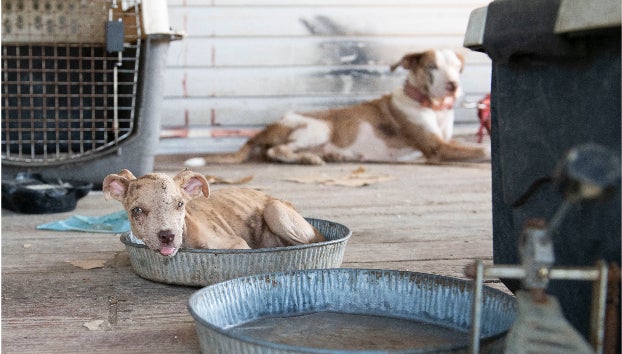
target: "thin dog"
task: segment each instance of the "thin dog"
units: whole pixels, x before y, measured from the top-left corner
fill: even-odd
[[[174,256],[180,248],[240,249],[276,247],[324,241],[324,237],[298,213],[290,204],[255,190],[242,188],[226,188],[210,193],[209,184],[203,175],[187,170],[181,172],[173,177],[159,173],[153,173],[137,178],[127,169],[115,174],[110,174],[103,180],[103,191],[106,199],[112,198],[121,202],[127,212],[133,234],[142,241],[151,249],[165,256]]]
[[[287,113],[279,120],[269,125],[252,138],[235,153],[212,154],[186,161],[187,165],[202,165],[206,162],[219,163],[237,163],[242,162],[257,154],[273,161],[288,163],[319,165],[329,162],[412,162],[424,156],[427,162],[434,163],[449,161],[481,161],[489,159],[489,152],[481,146],[471,146],[453,141],[454,113],[453,107],[457,97],[461,94],[460,77],[464,63],[463,57],[452,50],[430,50],[425,52],[408,54],[391,67],[392,71],[401,66],[409,72],[403,86],[378,99],[352,106],[308,113]]]

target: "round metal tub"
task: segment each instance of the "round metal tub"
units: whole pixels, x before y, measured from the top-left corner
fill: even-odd
[[[321,269],[281,272],[244,277],[206,287],[194,293],[189,300],[188,309],[195,320],[201,348],[204,353],[352,353],[356,352],[383,353],[451,353],[468,352],[472,286],[470,281],[421,273],[385,270],[343,269]],[[514,321],[516,310],[514,297],[489,287],[484,287],[480,344],[483,352],[501,352],[504,337]]]
[[[121,241],[125,244],[133,269],[139,276],[154,281],[174,284],[194,286],[204,286],[247,275],[290,270],[339,267],[342,262],[346,244],[351,235],[351,231],[345,226],[334,222],[318,219],[306,218],[306,220],[318,229],[324,236],[327,241],[316,243],[283,247],[242,250],[208,249],[180,249],[174,257],[165,257],[151,250],[134,237],[129,231],[121,235]]]

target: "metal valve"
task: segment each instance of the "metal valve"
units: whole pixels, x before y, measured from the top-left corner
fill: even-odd
[[[504,265],[484,266],[480,260],[466,268],[466,275],[475,279],[473,301],[472,305],[471,352],[476,353],[479,349],[479,329],[481,317],[481,296],[483,279],[493,277],[519,279],[527,292],[519,292],[517,296],[524,320],[525,316],[542,317],[542,311],[546,310],[555,315],[555,321],[551,322],[554,328],[548,335],[549,342],[560,346],[564,345],[581,348],[581,352],[590,351],[581,338],[564,319],[558,307],[556,299],[545,293],[549,280],[556,279],[591,280],[595,283],[592,297],[591,322],[591,342],[595,353],[602,352],[604,329],[603,325],[604,317],[608,268],[602,260],[596,267],[555,267],[553,237],[570,209],[581,202],[604,199],[620,185],[620,159],[617,154],[602,146],[590,143],[573,148],[558,165],[553,176],[544,181],[556,183],[564,197],[564,201],[548,223],[541,219],[530,219],[526,221],[519,241],[520,265]],[[512,340],[508,339],[508,346],[514,348],[519,347],[539,335],[529,321],[517,321],[511,336]],[[534,183],[516,204],[523,204],[542,185],[543,179]]]

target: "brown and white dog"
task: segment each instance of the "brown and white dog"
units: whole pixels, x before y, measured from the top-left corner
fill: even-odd
[[[424,156],[428,162],[483,160],[488,158],[488,152],[480,146],[468,146],[452,141],[454,118],[453,106],[461,91],[459,79],[463,66],[463,57],[452,50],[431,50],[420,53],[408,54],[391,67],[392,71],[400,66],[409,71],[403,86],[378,99],[352,106],[309,113],[287,113],[279,120],[269,125],[252,138],[237,152],[225,154],[211,154],[202,158],[185,161],[189,165],[200,165],[206,162],[235,163],[244,161],[257,152],[271,160],[281,162],[319,165],[330,161],[373,162],[407,162]]]
[[[210,193],[208,182],[203,175],[187,170],[181,172],[172,178],[165,174],[153,173],[137,178],[127,169],[115,174],[110,174],[103,180],[103,191],[106,199],[114,198],[122,203],[129,216],[132,233],[151,249],[165,256],[173,256],[180,248],[239,249],[276,247],[324,241],[324,237],[286,202],[276,199],[256,190],[240,188],[227,188]]]

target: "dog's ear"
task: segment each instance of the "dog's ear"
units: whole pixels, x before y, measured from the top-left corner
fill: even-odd
[[[390,68],[392,72],[400,66],[407,70],[409,70],[417,66],[422,57],[427,53],[425,52],[421,52],[423,53],[412,53],[404,55],[400,61],[392,65],[391,66]]]
[[[102,184],[102,191],[103,189],[105,199],[108,200],[112,198],[122,202],[125,198],[126,193],[128,188],[130,179],[126,178],[123,172],[128,170],[124,170],[117,174],[111,174],[105,177]],[[136,178],[132,175],[133,179]]]
[[[201,196],[209,197],[210,192],[208,180],[201,174],[193,172],[189,170],[185,170],[176,175],[173,179],[180,187],[184,191],[189,195],[191,199]]]
[[[132,174],[132,172],[126,169],[124,169],[117,174],[117,175],[121,176],[129,180],[133,180],[137,178]]]
[[[461,64],[460,72],[461,74],[464,68],[465,62],[465,55],[463,53],[459,52],[455,52],[456,57],[460,60]]]

